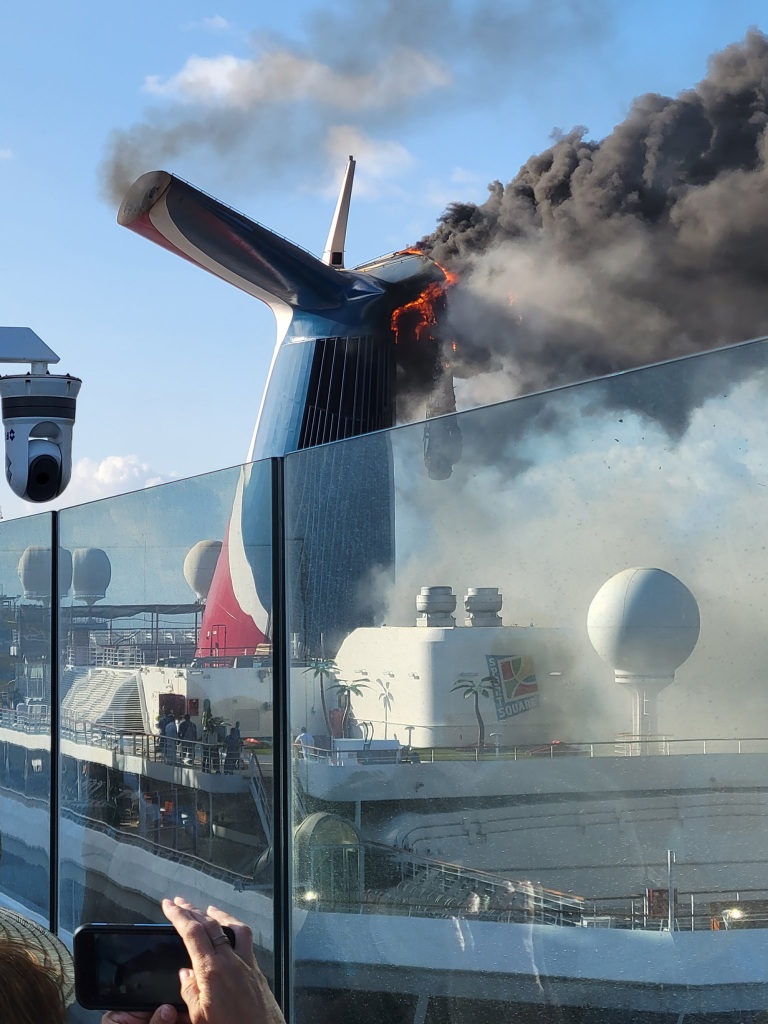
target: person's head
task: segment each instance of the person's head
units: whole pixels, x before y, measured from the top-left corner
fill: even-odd
[[[65,1004],[60,977],[52,966],[45,965],[18,939],[8,940],[0,938],[0,989],[3,1005],[3,1020],[8,1024],[63,1024],[65,1015]]]
[[[43,926],[11,910],[0,908],[0,997],[2,1004],[0,1019],[7,1024],[63,1024],[67,1007],[74,1001],[74,969],[71,953],[60,939]]]
[[[303,734],[307,732],[307,728],[306,725],[303,725],[300,730],[300,734],[301,732]]]
[[[189,714],[185,714],[184,716],[184,720],[186,721],[190,721],[190,716]]]

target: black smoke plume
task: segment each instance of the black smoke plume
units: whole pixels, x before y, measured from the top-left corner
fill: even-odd
[[[418,245],[462,277],[452,294],[449,336],[459,342],[453,364],[457,377],[501,369],[508,375],[509,397],[768,334],[768,37],[752,29],[742,41],[713,56],[705,80],[674,98],[651,93],[636,99],[626,120],[601,142],[589,141],[582,127],[558,136],[547,151],[531,157],[507,186],[495,181],[485,204],[453,203],[441,217],[436,230]],[[679,434],[685,427],[686,413],[660,408],[652,414]],[[688,398],[694,405],[704,398],[704,385]],[[473,405],[487,397],[476,393]]]
[[[248,191],[316,179],[353,152],[361,159],[360,172],[376,175],[376,166],[405,153],[397,139],[405,127],[423,122],[436,107],[453,110],[488,101],[494,93],[505,94],[527,80],[534,66],[538,75],[555,74],[568,54],[576,48],[582,53],[596,51],[610,32],[612,17],[609,0],[517,0],[513,5],[481,0],[333,0],[321,0],[303,15],[295,38],[276,38],[253,32],[249,55],[193,56],[170,77],[149,76],[143,88],[153,101],[137,124],[112,132],[100,170],[100,189],[109,203],[119,203],[132,183],[141,173],[164,166],[183,177],[195,177],[202,159],[207,180],[247,185]]]

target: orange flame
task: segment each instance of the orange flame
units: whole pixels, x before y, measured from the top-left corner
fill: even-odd
[[[509,306],[515,309],[514,318],[518,324],[523,322],[523,314],[517,309],[518,295],[514,292],[508,293],[507,299]]]
[[[396,309],[393,313],[391,319],[391,328],[395,335],[395,342],[399,341],[404,317],[414,313],[416,321],[413,332],[417,341],[421,339],[430,327],[434,326],[437,320],[436,307],[439,299],[458,279],[456,275],[439,264],[436,264],[444,274],[444,281],[430,282],[417,298]],[[424,255],[419,249],[411,249],[402,251],[403,255],[409,254]]]

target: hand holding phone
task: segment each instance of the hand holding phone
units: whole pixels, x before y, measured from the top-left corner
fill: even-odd
[[[101,1010],[153,1010],[164,1003],[184,1008],[178,971],[191,967],[191,960],[183,939],[174,926],[158,924],[116,925],[99,923],[84,925],[77,929],[74,936],[75,987],[76,999],[83,1008]],[[235,947],[235,933],[229,926],[220,926],[231,947]]]
[[[115,963],[111,963],[100,992],[98,975],[91,986],[83,979],[77,997],[90,998],[89,1007],[104,1008],[107,1001],[109,1010],[102,1019],[102,1024],[126,1024],[131,1013],[130,1024],[149,1024],[150,1012],[156,1024],[165,1021],[164,1013],[172,1012],[168,1004],[185,1010],[181,1019],[196,1024],[286,1024],[265,977],[255,962],[252,931],[245,923],[211,905],[204,912],[182,897],[162,900],[162,909],[185,948],[188,966],[183,965],[174,980],[173,992],[161,993],[149,980],[148,962],[129,957],[128,964],[133,972],[130,986],[122,969],[119,984],[115,986]],[[82,960],[81,977],[93,976],[96,966],[87,962],[94,952],[90,940],[79,939],[76,932],[75,941],[76,975],[78,962]],[[124,926],[122,931],[139,932],[155,926]],[[114,931],[115,926],[88,926],[89,931],[101,927]],[[141,999],[134,998],[136,987],[141,987]],[[154,958],[154,968],[161,967],[160,958]],[[115,992],[115,988],[126,988],[125,992]]]
[[[265,977],[253,957],[253,936],[250,928],[227,913],[212,906],[203,911],[178,896],[174,901],[163,900],[163,912],[183,937],[192,958],[192,970],[183,972],[182,991],[191,1024],[286,1024]],[[225,944],[212,956],[211,943],[224,926],[231,926],[237,937],[233,953]]]

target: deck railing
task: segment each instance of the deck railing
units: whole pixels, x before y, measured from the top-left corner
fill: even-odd
[[[591,898],[558,891],[527,879],[509,879],[494,873],[419,856],[366,840],[360,847],[364,853],[365,879],[358,892],[340,891],[338,884],[323,893],[323,884],[298,887],[296,903],[314,911],[442,918],[459,918],[504,924],[518,923],[656,931],[669,929],[668,908],[657,906],[650,892],[607,898]],[[677,891],[672,926],[678,931],[768,928],[768,889]],[[388,875],[399,874],[400,882],[377,887],[374,880],[384,864]],[[320,858],[321,864],[329,864],[333,858]]]
[[[252,770],[247,757],[252,751],[247,741],[237,750],[219,741],[183,739],[139,732],[128,732],[111,725],[62,716],[61,729],[62,737],[76,744],[104,749],[139,758],[145,761],[197,769],[205,773],[218,774],[243,774]],[[260,758],[260,767],[263,774],[268,774],[271,767],[271,751],[267,750],[267,757]]]
[[[522,761],[568,757],[592,757],[672,756],[698,754],[768,754],[768,737],[708,737],[677,739],[665,736],[641,737],[619,734],[614,740],[570,742],[553,741],[548,744],[504,746],[462,746],[401,747],[398,757],[391,758],[393,763],[461,761],[487,762],[497,760]],[[116,715],[113,722],[104,719],[94,722],[62,715],[62,735],[74,742],[102,747],[109,747],[157,761],[164,760],[166,738],[171,744],[183,745],[186,741],[162,737],[152,734],[120,730]],[[42,702],[19,703],[15,708],[0,708],[0,726],[27,733],[34,732],[45,733],[50,730],[50,707]],[[307,761],[341,765],[341,761],[327,748],[314,746],[295,749],[296,756]],[[204,755],[203,741],[196,740],[193,762],[201,767]],[[224,758],[223,747],[220,743],[210,745],[218,747],[220,757]],[[352,763],[348,755],[343,763]],[[183,763],[184,757],[180,756],[177,763]]]
[[[488,747],[412,747],[421,763],[456,760],[487,761],[501,760],[524,761],[578,756],[596,758],[607,757],[668,756],[702,754],[768,754],[768,737],[747,737],[733,738],[711,737],[676,739],[668,737],[632,737],[622,734],[613,740],[565,743],[556,740],[549,744]]]

